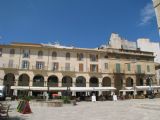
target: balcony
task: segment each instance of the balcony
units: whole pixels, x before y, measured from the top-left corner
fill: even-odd
[[[114,69],[113,72],[115,74],[125,74],[125,70],[119,69],[121,70],[118,70]]]
[[[46,66],[36,67],[38,66],[32,66],[32,70],[48,70],[48,67]]]
[[[75,72],[75,68],[73,67],[61,67],[61,71],[70,72]]]
[[[143,70],[135,70],[135,74],[145,74],[145,71]]]
[[[7,65],[9,64],[0,64],[0,68],[7,69],[18,69],[19,68],[17,64]]]

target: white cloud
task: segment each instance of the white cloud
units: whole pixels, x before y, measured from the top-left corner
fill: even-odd
[[[142,9],[140,14],[141,18],[141,21],[139,25],[144,25],[149,24],[154,17],[155,17],[155,13],[154,8],[152,3],[147,3],[149,4],[145,4],[147,5]]]

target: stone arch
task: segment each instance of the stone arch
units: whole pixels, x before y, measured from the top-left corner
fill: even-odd
[[[43,76],[38,74],[39,75],[35,75],[33,79],[33,86],[45,87],[44,86],[44,77]]]
[[[99,81],[97,77],[91,77],[89,82],[89,86],[92,87],[98,87],[99,85]]]
[[[62,79],[62,87],[72,87],[72,78],[69,76],[64,76]]]
[[[102,81],[102,86],[105,87],[111,87],[111,79],[108,77],[104,77]]]
[[[9,73],[5,75],[4,78],[3,84],[6,88],[6,92],[7,96],[12,96],[13,94],[13,90],[11,90],[11,86],[14,86],[15,82],[15,75],[13,73]]]
[[[58,87],[58,77],[54,75],[50,75],[52,76],[49,76],[47,82],[47,86],[54,87]]]
[[[115,75],[114,78],[114,85],[117,90],[116,91],[115,90],[116,94],[118,94],[118,91],[122,89],[123,85],[123,76],[121,75]]]
[[[133,87],[133,79],[130,77],[129,76],[126,80],[126,87]]]
[[[86,81],[85,77],[81,76],[78,76],[76,79],[76,87],[86,87]]]
[[[19,76],[18,85],[19,86],[29,86],[29,83],[30,79],[28,75],[26,74],[22,74]]]
[[[144,78],[140,76],[137,76],[136,79],[136,86],[143,86],[144,84],[144,79],[143,81]]]

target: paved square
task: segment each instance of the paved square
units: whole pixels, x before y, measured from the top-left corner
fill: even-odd
[[[11,120],[159,120],[160,118],[160,99],[131,99],[133,100],[113,101],[105,101],[103,102],[99,101],[94,103],[92,102],[79,102],[77,106],[73,106],[72,104],[63,105],[63,107],[53,107],[39,106],[35,106],[33,102],[29,103],[31,104],[31,108],[33,112],[32,114],[23,114],[19,113],[16,111],[16,107],[18,103],[17,101],[13,101],[11,102],[12,106],[12,112],[9,112],[9,113]]]

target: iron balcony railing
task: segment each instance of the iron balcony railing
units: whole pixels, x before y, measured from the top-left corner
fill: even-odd
[[[73,67],[61,67],[61,71],[64,71],[75,72],[75,68]]]
[[[0,68],[9,68],[14,69],[18,69],[19,66],[16,64],[10,64],[12,65],[6,64],[0,64]]]
[[[32,66],[32,69],[35,70],[48,70],[48,67],[46,66],[40,66],[42,67],[38,66]]]

